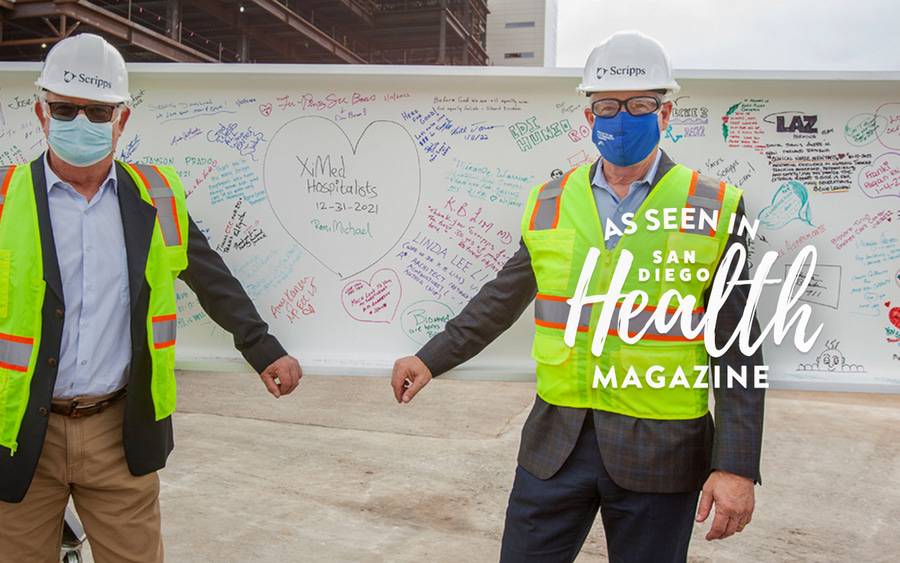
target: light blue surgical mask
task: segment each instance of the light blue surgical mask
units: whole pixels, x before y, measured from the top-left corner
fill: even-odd
[[[48,142],[55,154],[68,164],[78,167],[85,167],[95,164],[110,155],[113,150],[112,131],[113,121],[102,123],[93,123],[81,112],[73,121],[63,121],[51,117],[49,131]]]
[[[660,132],[657,112],[639,116],[634,116],[623,110],[611,118],[595,118],[592,133],[592,139],[604,159],[618,166],[630,166],[639,162],[648,156],[660,140]]]

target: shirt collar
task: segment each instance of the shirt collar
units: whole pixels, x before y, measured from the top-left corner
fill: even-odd
[[[641,185],[645,184],[652,187],[656,175],[660,164],[662,153],[661,149],[657,148],[655,159],[645,175],[639,182],[634,182],[632,185],[636,184]],[[603,161],[602,158],[599,162],[592,180],[592,185],[610,193],[617,199],[619,199],[606,180],[602,170]],[[629,187],[629,193],[631,193],[632,187]]]
[[[47,192],[49,193],[52,188],[58,184],[63,185],[68,185],[55,174],[49,164],[48,152],[45,152],[43,157]],[[117,191],[117,179],[114,161],[110,168],[107,177],[101,185],[101,189],[110,184],[115,194]]]

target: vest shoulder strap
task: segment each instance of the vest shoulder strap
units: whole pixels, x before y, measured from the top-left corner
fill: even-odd
[[[723,180],[702,174],[694,170],[692,176],[685,204],[686,208],[694,208],[697,214],[701,213],[711,217],[734,211],[741,192],[738,188],[728,184]],[[697,221],[694,228],[681,230],[684,232],[715,236],[716,230],[700,227],[701,222]]]
[[[553,179],[540,186],[529,221],[528,230],[542,230],[555,229],[559,219],[559,211],[561,198],[566,185],[572,174],[581,167],[573,168],[562,176]]]
[[[134,171],[140,180],[138,188],[149,197],[151,202],[157,209],[157,214],[164,241],[167,247],[181,246],[183,241],[179,208],[183,195],[183,188],[179,185],[173,185],[168,176],[158,166],[152,165],[132,163],[122,163],[127,167]]]
[[[562,192],[564,175],[550,180],[543,185],[540,190],[538,196],[538,200],[542,200],[552,199],[559,196]]]
[[[14,165],[0,167],[0,221],[2,217],[4,205],[12,178],[16,168],[17,167]]]

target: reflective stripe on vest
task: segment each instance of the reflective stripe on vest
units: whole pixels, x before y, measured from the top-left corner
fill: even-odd
[[[0,218],[2,218],[4,205],[11,180],[16,167],[14,166],[8,166],[6,167],[0,167],[0,185]]]
[[[567,324],[570,306],[567,302],[567,298],[541,294],[537,294],[535,300],[535,324],[549,328],[564,330]],[[685,334],[680,321],[663,333],[655,324],[650,322],[657,307],[647,306],[643,310],[630,317],[629,322],[630,326],[648,326],[647,330],[642,337],[651,340],[686,341],[699,341],[703,339],[702,334],[691,337]],[[589,330],[592,308],[592,304],[586,304],[581,308],[578,331],[585,332]],[[620,304],[617,304],[611,319],[608,334],[617,336],[619,318]],[[692,311],[690,328],[694,329],[700,325],[704,309],[700,307]],[[666,312],[674,314],[678,309],[669,307]],[[634,337],[637,332],[629,332],[629,336]]]
[[[26,338],[0,333],[0,367],[11,370],[21,372],[27,372],[33,349],[34,338]]]
[[[541,294],[537,294],[535,300],[535,324],[550,328],[565,329],[567,323],[570,307],[566,300],[568,298]],[[589,328],[591,313],[591,306],[589,303],[582,308],[580,315],[578,330],[580,332],[587,332]]]
[[[571,174],[578,168],[574,168],[562,177],[549,181],[542,186],[530,221],[530,230],[544,230],[556,228],[559,219],[560,205],[560,197]]]
[[[690,188],[685,207],[696,209],[694,224],[687,228],[682,228],[681,232],[711,236],[715,237],[715,227],[704,229],[699,219],[704,213],[711,217],[717,217],[722,208],[726,184],[721,180],[717,185],[699,177],[699,172],[693,171]]]
[[[702,333],[691,338],[685,334],[680,322],[676,322],[672,327],[668,328],[665,332],[660,330],[655,323],[651,323],[651,319],[657,308],[653,306],[647,306],[642,310],[629,318],[629,325],[642,327],[647,326],[647,330],[641,338],[650,340],[673,341],[687,342],[692,341],[703,341]],[[618,326],[621,307],[618,303],[613,313],[608,334],[618,336]],[[692,311],[690,328],[694,329],[700,325],[704,309],[700,307]],[[678,310],[670,307],[666,311],[673,314]],[[634,337],[638,333],[629,331],[628,337]],[[665,319],[667,322],[672,319]]]
[[[176,342],[177,320],[177,316],[173,314],[171,315],[156,316],[152,318],[153,332],[153,341],[155,350],[174,346]]]
[[[157,211],[157,216],[165,244],[168,247],[181,245],[181,233],[178,218],[178,212],[174,195],[166,177],[162,174],[156,166],[140,164],[131,164],[133,168],[142,179]]]

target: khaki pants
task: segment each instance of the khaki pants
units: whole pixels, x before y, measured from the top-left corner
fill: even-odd
[[[17,504],[0,502],[0,563],[48,563],[59,562],[63,517],[70,495],[84,526],[96,563],[154,563],[163,561],[159,503],[159,480],[156,473],[140,477],[132,477],[126,464],[122,439],[125,400],[121,399],[102,412],[85,418],[70,418],[51,413],[47,435],[33,481],[23,501]]]

